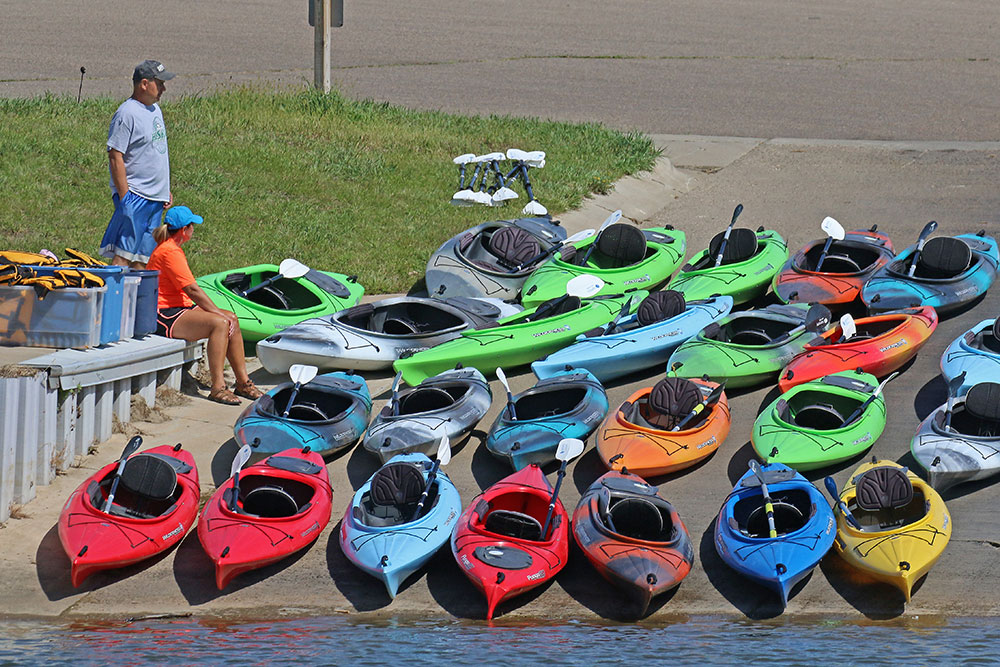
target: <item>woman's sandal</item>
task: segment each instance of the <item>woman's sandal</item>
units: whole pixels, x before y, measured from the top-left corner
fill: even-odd
[[[241,383],[237,382],[234,387],[234,393],[238,396],[251,400],[255,400],[261,397],[264,392],[259,389],[252,380],[249,380],[245,383]]]
[[[209,391],[208,399],[215,402],[226,405],[240,405],[241,403],[240,399],[231,391],[227,388],[224,387],[220,389]]]

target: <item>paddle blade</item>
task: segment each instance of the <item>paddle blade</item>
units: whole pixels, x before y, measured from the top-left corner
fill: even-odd
[[[873,393],[873,397],[880,395],[886,385],[897,376],[899,375],[899,371],[895,371],[884,379],[878,386]],[[964,377],[964,371],[963,374]]]
[[[935,221],[929,221],[923,228],[920,233],[918,237],[918,246],[922,247],[927,238],[937,229],[938,223]]]
[[[447,435],[441,438],[436,457],[439,462],[440,466],[445,466],[450,462],[452,453],[451,448],[450,441]]]
[[[250,458],[252,451],[250,445],[243,445],[237,453],[233,461],[230,474],[230,477],[235,476],[242,468]]]
[[[843,240],[845,237],[845,231],[838,221],[831,217],[828,216],[824,218],[821,224],[821,228],[827,235],[836,240]]]
[[[602,224],[598,231],[598,233],[606,228],[612,224],[616,223],[621,220],[622,216],[622,212],[620,209],[613,212]]]
[[[453,163],[461,165],[467,164],[473,161],[476,157],[476,155],[472,153],[466,153],[453,158]]]
[[[524,215],[535,216],[545,216],[548,212],[547,208],[541,204],[536,200],[531,200],[523,207],[522,212]]]
[[[830,322],[831,314],[828,308],[821,304],[813,304],[806,313],[805,328],[810,331],[817,332],[826,329]]]
[[[133,436],[127,443],[119,460],[124,461],[137,451],[143,441],[141,436]]]
[[[289,370],[289,375],[292,382],[301,385],[307,384],[316,377],[318,370],[316,366],[301,364],[293,364]]]
[[[581,298],[585,298],[593,296],[599,292],[605,285],[604,281],[600,278],[589,274],[583,274],[574,277],[567,282],[566,289],[567,295]]]
[[[836,503],[840,500],[838,489],[834,480],[831,476],[827,476],[824,480],[824,484],[826,489]]]
[[[840,342],[846,341],[853,337],[856,333],[856,325],[854,320],[850,313],[845,313],[840,319],[839,321],[842,332]]]
[[[391,388],[391,398],[392,410],[394,415],[398,413],[398,388],[402,375],[402,371],[398,371],[394,379]]]
[[[497,377],[501,382],[508,394],[510,392],[509,384],[505,373],[501,367],[497,367],[495,372]]]
[[[564,241],[559,245],[571,244],[585,239],[592,236],[597,232],[592,228],[587,228],[570,236]]]
[[[755,459],[751,459],[749,462],[749,468],[759,480],[763,483],[763,474],[759,462]]]
[[[584,449],[584,445],[583,441],[575,438],[565,438],[560,441],[556,451],[556,459],[563,462],[566,462],[580,455]]]
[[[967,373],[968,372],[965,371],[948,382],[948,388],[949,396],[956,396],[958,392],[965,380]]]
[[[743,206],[740,202],[734,209],[731,221],[729,226],[730,228],[734,226],[738,218],[743,211]]]
[[[291,258],[287,258],[280,263],[278,273],[287,278],[297,278],[305,275],[309,272],[310,268],[297,260]]]

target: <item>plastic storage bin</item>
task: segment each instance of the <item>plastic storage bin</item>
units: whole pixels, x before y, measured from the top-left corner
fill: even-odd
[[[61,348],[84,348],[99,345],[102,322],[102,314],[107,287],[77,288],[67,288],[52,290],[43,299],[39,298],[35,288],[28,286],[0,286],[0,344],[5,345],[50,347]]]
[[[128,270],[125,276],[137,276],[141,278],[138,290],[135,314],[134,338],[154,333],[157,327],[157,311],[159,270]]]
[[[123,283],[125,268],[108,266],[106,267],[80,267],[81,269],[100,277],[105,281],[106,292],[103,303],[100,337],[99,345],[116,341],[121,338]],[[53,275],[54,271],[61,268],[77,268],[71,267],[32,266],[38,275]]]
[[[123,280],[123,293],[120,326],[120,340],[128,339],[133,337],[136,319],[136,309],[138,292],[141,281],[140,276],[131,276],[126,274]]]

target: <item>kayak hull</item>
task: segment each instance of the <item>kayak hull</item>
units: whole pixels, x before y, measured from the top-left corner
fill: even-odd
[[[499,521],[490,518],[497,511],[530,517],[540,525],[544,524],[553,490],[538,466],[531,465],[499,481],[474,499],[459,518],[451,539],[452,552],[461,570],[484,595],[487,603],[486,618],[492,619],[499,604],[549,581],[563,569],[568,557],[569,518],[560,500],[556,498],[551,524],[547,536],[538,531],[539,539],[529,539],[491,530]]]
[[[253,292],[247,296],[240,296],[237,292],[260,283],[278,273],[278,265],[260,264],[202,276],[196,281],[217,307],[233,312],[237,316],[244,341],[254,343],[288,327],[310,318],[328,315],[356,304],[364,294],[364,288],[353,278],[343,274],[311,270],[305,276],[298,278],[281,278],[265,289]],[[233,280],[242,276],[242,280]]]
[[[720,296],[701,302],[689,303],[683,312],[674,317],[645,326],[638,326],[637,316],[633,314],[623,319],[612,333],[593,337],[580,335],[574,343],[549,355],[544,359],[532,363],[531,368],[539,379],[550,377],[567,366],[588,370],[603,383],[657,365],[675,349],[705,327],[729,314],[732,307],[732,297]]]
[[[1000,473],[1000,437],[991,434],[981,435],[970,433],[963,423],[969,418],[965,409],[965,395],[954,400],[950,429],[944,429],[944,421],[947,404],[936,409],[921,422],[911,442],[910,449],[914,458],[928,474],[928,480],[933,488],[940,492],[960,483],[978,481],[992,477]]]
[[[708,249],[701,250],[680,271],[669,284],[669,288],[680,292],[689,300],[707,299],[714,295],[727,295],[733,298],[734,305],[740,305],[766,293],[774,277],[788,259],[788,248],[783,238],[775,230],[757,232],[758,250],[754,256],[746,260],[715,267]]]
[[[885,377],[909,362],[926,342],[938,325],[938,315],[932,307],[926,306],[898,312],[888,312],[856,320],[858,335],[842,343],[834,343],[843,333],[839,325],[821,334],[822,338],[806,346],[803,352],[790,361],[780,375],[778,385],[782,392],[788,391],[791,387],[835,373],[852,369],[860,369],[877,377]]]
[[[777,462],[802,472],[837,464],[858,456],[871,447],[883,433],[886,423],[886,407],[884,397],[880,394],[850,423],[842,426],[842,420],[846,419],[862,406],[878,386],[878,378],[867,373],[855,371],[845,371],[792,387],[766,407],[755,421],[751,436],[751,443],[758,457],[765,462]]]
[[[102,508],[118,465],[117,461],[104,466],[81,484],[71,495],[64,505],[57,524],[60,542],[71,563],[71,583],[77,588],[90,576],[100,571],[125,567],[148,559],[166,551],[181,541],[193,524],[197,516],[200,491],[198,475],[193,456],[188,451],[168,446],[157,446],[134,455],[151,455],[172,459],[177,470],[177,485],[171,505],[164,513],[156,516],[142,517],[104,512]],[[133,507],[126,492],[120,484],[115,497],[115,507]]]
[[[332,453],[351,446],[362,436],[370,418],[372,402],[366,382],[360,375],[336,372],[318,376],[300,388],[288,416],[283,416],[294,387],[292,382],[282,383],[268,391],[244,410],[234,425],[234,435],[238,445],[249,445],[256,454],[272,454],[288,449],[308,447],[322,455]]]
[[[761,467],[774,508],[774,520],[777,536],[770,538],[764,510],[763,493],[752,470],[743,475],[723,504],[715,524],[715,546],[722,560],[737,572],[776,593],[784,608],[792,589],[810,573],[833,544],[836,534],[834,517],[828,503],[819,490],[799,474],[778,463],[770,463]],[[771,474],[788,476],[784,481],[768,481]]]
[[[234,483],[231,477],[220,486],[206,504],[198,524],[198,535],[204,550],[214,564],[217,588],[222,591],[236,576],[280,561],[292,554],[308,547],[315,541],[329,522],[333,492],[324,461],[317,452],[288,449],[246,468],[240,474],[240,495],[235,512],[230,506]]]
[[[966,375],[957,394],[964,395],[973,385],[995,381],[1000,375],[1000,342],[991,333],[995,320],[988,319],[980,322],[957,338],[947,347],[940,360],[940,366],[944,380],[949,383],[964,372]]]
[[[426,510],[416,517],[407,521],[404,512],[409,510],[409,506],[399,508],[403,520],[385,525],[385,521],[371,521],[363,508],[370,502],[372,477],[354,494],[341,523],[339,542],[344,554],[356,567],[384,583],[390,598],[395,598],[400,585],[410,576],[424,566],[439,549],[447,542],[462,510],[459,494],[451,480],[443,471],[438,470],[425,506]],[[432,465],[431,460],[423,454],[412,453],[395,456],[386,464],[411,463],[420,467],[426,484]]]

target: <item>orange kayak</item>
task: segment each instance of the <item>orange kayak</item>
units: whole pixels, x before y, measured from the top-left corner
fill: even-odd
[[[821,334],[823,343],[809,345],[786,366],[779,378],[779,387],[783,393],[794,386],[838,372],[857,369],[881,378],[900,368],[913,358],[938,325],[938,315],[932,306],[924,306],[885,313],[856,320],[857,333],[845,342],[838,342],[844,333],[839,326]]]
[[[667,377],[653,387],[640,389],[606,418],[598,430],[596,447],[602,461],[610,470],[625,470],[646,478],[666,474],[692,466],[713,453],[727,436],[730,428],[730,411],[725,393],[721,394],[717,401],[708,405],[695,417],[687,422],[681,430],[671,431],[692,409],[695,404],[703,401],[719,384],[707,380]]]

